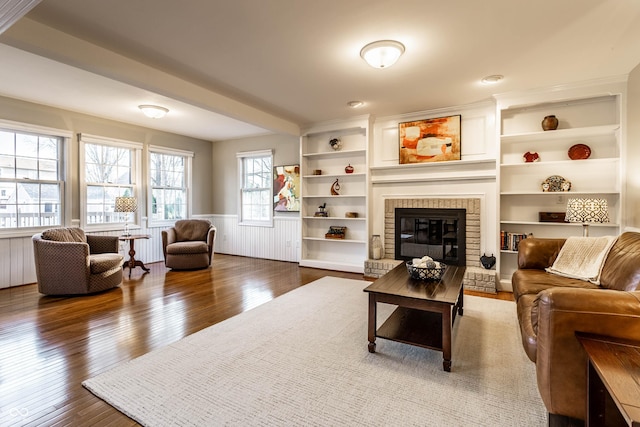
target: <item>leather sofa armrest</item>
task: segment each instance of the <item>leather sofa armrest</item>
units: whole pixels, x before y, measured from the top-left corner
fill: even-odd
[[[539,293],[536,303],[538,315],[536,371],[540,394],[549,412],[585,420],[586,378],[586,355],[575,335],[577,331],[613,337],[635,339],[640,335],[640,291],[630,292],[602,289],[551,288]]]
[[[566,239],[531,238],[531,237],[521,241],[518,245],[518,268],[523,269],[544,269],[551,266],[555,260],[560,250]]]
[[[120,247],[119,236],[96,235],[86,234],[87,243],[89,244],[91,254],[110,253],[118,253]]]

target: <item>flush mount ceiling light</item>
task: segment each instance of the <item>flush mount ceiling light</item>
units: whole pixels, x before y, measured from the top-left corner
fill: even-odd
[[[160,106],[152,105],[139,105],[139,109],[149,118],[161,118],[165,116],[169,111],[168,109]]]
[[[491,84],[495,84],[501,81],[504,77],[503,75],[490,75],[481,79],[481,83],[489,85]]]
[[[361,57],[370,65],[375,68],[388,68],[396,62],[405,51],[405,47],[401,42],[390,40],[381,40],[366,45],[360,52]]]
[[[364,106],[365,103],[362,101],[355,101],[355,100],[347,103],[347,105],[351,108],[358,108]]]

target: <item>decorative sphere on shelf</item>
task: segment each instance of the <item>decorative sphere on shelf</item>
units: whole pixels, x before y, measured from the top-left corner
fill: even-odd
[[[332,138],[329,142],[330,145],[332,149],[337,151],[341,149],[342,145],[340,139],[336,138]]]

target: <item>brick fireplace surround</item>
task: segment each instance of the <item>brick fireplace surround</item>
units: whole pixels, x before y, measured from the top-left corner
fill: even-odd
[[[393,259],[395,255],[395,208],[402,208],[462,209],[466,209],[466,273],[463,282],[465,289],[496,294],[496,270],[487,270],[481,267],[480,260],[480,214],[481,210],[479,198],[430,198],[396,199],[387,198],[385,202],[384,253],[384,258],[379,260],[365,260],[365,277],[374,278],[380,277],[403,261]]]

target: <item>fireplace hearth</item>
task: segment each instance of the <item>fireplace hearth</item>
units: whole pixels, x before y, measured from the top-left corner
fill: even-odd
[[[481,208],[481,200],[477,198],[442,197],[424,198],[385,198],[384,203],[384,237],[383,260],[365,260],[365,276],[373,278],[380,277],[403,261],[403,258],[397,259],[396,254],[396,233],[395,229],[397,209],[426,209],[461,210],[465,211],[464,244],[458,244],[457,251],[463,245],[465,253],[463,257],[459,254],[459,265],[466,265],[465,277],[463,282],[466,289],[490,293],[496,293],[496,271],[483,269],[480,263],[481,249],[481,228],[480,224]]]

